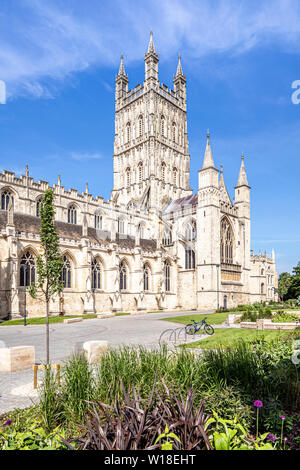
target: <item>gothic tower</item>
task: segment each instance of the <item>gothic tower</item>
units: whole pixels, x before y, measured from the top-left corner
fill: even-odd
[[[209,305],[219,306],[220,278],[220,199],[219,172],[215,167],[212,155],[210,143],[209,131],[207,134],[207,141],[203,165],[202,169],[198,173],[199,177],[198,190],[197,221],[197,301],[197,309],[208,308]]]
[[[158,68],[159,58],[156,52],[151,31],[148,49],[145,55],[145,79],[143,83],[128,91],[128,77],[125,72],[122,55],[119,72],[116,77],[115,98],[115,116],[114,165],[114,185],[111,198],[119,204],[131,205],[143,209],[160,209],[169,199],[177,199],[191,194],[189,179],[189,172],[190,158],[188,148],[186,102],[186,78],[182,70],[180,55],[177,70],[173,80],[173,90],[160,83],[158,77]]]

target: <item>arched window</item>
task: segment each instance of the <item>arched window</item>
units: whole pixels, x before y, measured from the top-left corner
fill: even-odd
[[[233,232],[230,224],[227,218],[225,216],[221,221],[221,263],[229,264],[233,264],[233,240],[234,242]]]
[[[165,228],[163,233],[162,240],[162,245],[163,245],[167,246],[172,244],[172,237],[171,230],[167,228]]]
[[[62,280],[64,288],[71,288],[72,280],[72,270],[71,263],[69,259],[65,254],[63,257]]]
[[[144,291],[149,291],[150,289],[150,278],[151,272],[149,266],[146,264],[144,264],[143,271],[143,283]]]
[[[125,263],[126,262],[121,262],[119,267],[120,285],[120,290],[126,290],[127,288],[127,267]]]
[[[102,282],[101,265],[98,259],[94,259],[92,263],[91,269],[92,273],[92,289],[101,289],[102,287]]]
[[[160,125],[161,135],[164,136],[165,136],[165,119],[163,115],[161,116]]]
[[[196,222],[193,220],[186,225],[185,236],[185,237],[188,241],[192,241],[196,239]]]
[[[174,122],[172,125],[172,142],[175,143],[176,141],[176,125]]]
[[[138,177],[139,183],[142,182],[143,178],[143,164],[141,161],[138,165]]]
[[[96,213],[94,217],[94,221],[95,229],[103,230],[102,229],[102,221],[103,223],[102,215],[101,215],[98,213]]]
[[[71,224],[77,224],[77,211],[75,205],[70,205],[68,209],[68,223]]]
[[[140,114],[138,122],[139,128],[139,136],[141,137],[143,135],[144,131],[144,127],[143,116],[141,115]]]
[[[195,251],[189,246],[188,245],[185,249],[185,269],[195,269]]]
[[[142,223],[140,223],[138,227],[138,231],[139,235],[140,238],[144,238],[144,227]]]
[[[174,167],[173,170],[173,183],[176,187],[177,185],[177,181],[178,173],[177,168]]]
[[[168,261],[165,261],[164,264],[164,275],[165,287],[165,291],[168,292],[170,291],[170,265]]]
[[[264,269],[261,269],[261,275],[264,275]]]
[[[36,201],[36,217],[40,217],[40,213],[41,205],[42,196],[39,196],[37,200]]]
[[[265,292],[265,287],[264,283],[261,283],[261,294],[264,294]]]
[[[127,138],[127,143],[129,143],[131,139],[131,124],[129,121],[126,126]]]
[[[161,166],[161,176],[162,182],[165,182],[166,170],[166,164],[163,162]]]
[[[8,210],[9,202],[11,201],[13,205],[14,203],[14,199],[12,191],[8,190],[10,189],[6,189],[2,192],[1,197],[1,209],[4,210]]]
[[[25,287],[29,286],[33,283],[35,282],[35,261],[33,255],[28,251],[22,256],[20,264],[20,285],[21,287]]]
[[[131,174],[129,166],[126,170],[126,181],[127,187],[129,187],[131,183]]]
[[[124,234],[125,232],[125,226],[124,219],[120,218],[119,220],[118,218],[118,233],[120,234]]]

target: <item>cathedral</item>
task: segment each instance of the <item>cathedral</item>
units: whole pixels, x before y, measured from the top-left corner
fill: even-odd
[[[40,252],[40,202],[44,191],[52,187],[55,197],[55,223],[58,231],[63,265],[62,276],[64,288],[60,296],[52,300],[50,314],[81,314],[85,313],[190,310],[225,308],[256,302],[276,300],[277,278],[274,252],[269,256],[265,253],[253,254],[251,244],[250,188],[242,155],[233,203],[227,191],[222,170],[215,167],[209,132],[202,167],[198,172],[198,191],[193,194],[190,185],[190,160],[187,131],[186,78],[183,72],[180,55],[172,89],[159,82],[158,73],[159,56],[156,52],[151,32],[148,48],[145,54],[145,80],[130,91],[122,57],[119,71],[115,80],[115,127],[113,165],[113,187],[110,201],[90,194],[88,188],[81,195],[74,189],[65,190],[59,175],[57,183],[51,186],[45,181],[34,182],[27,165],[24,175],[17,177],[13,172],[5,170],[0,175],[0,319],[24,316],[44,316],[44,305],[38,300],[32,300],[25,288],[36,280],[36,259]]]

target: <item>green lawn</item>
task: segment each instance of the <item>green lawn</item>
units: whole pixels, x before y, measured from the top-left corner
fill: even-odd
[[[183,347],[195,348],[208,349],[217,349],[221,347],[227,347],[231,346],[236,341],[242,340],[251,342],[264,337],[267,340],[271,340],[277,338],[275,337],[286,335],[286,332],[271,331],[263,331],[251,330],[235,328],[215,329],[214,335],[208,336],[204,339],[199,341],[182,346]]]
[[[64,321],[64,319],[73,318],[77,318],[81,317],[84,319],[88,319],[97,318],[97,314],[89,314],[85,315],[76,315],[54,316],[50,316],[49,319],[49,323],[60,323]],[[46,317],[36,317],[34,318],[27,318],[26,323],[28,324],[26,325],[46,324]],[[0,326],[23,325],[24,325],[24,319],[17,319],[15,320],[11,320],[0,323]]]
[[[191,323],[191,320],[200,321],[207,317],[207,323],[213,325],[221,324],[227,320],[227,313],[216,313],[212,314],[193,314],[175,317],[171,317],[162,319],[163,321],[172,322],[183,324],[187,324]]]

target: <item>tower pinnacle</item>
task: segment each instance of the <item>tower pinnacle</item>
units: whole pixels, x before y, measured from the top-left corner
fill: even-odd
[[[176,77],[181,76],[183,76],[183,74],[181,62],[181,56],[179,53],[178,58],[178,64],[176,73]]]
[[[118,76],[126,76],[125,70],[123,62],[123,53],[121,56],[120,68],[119,69]]]
[[[153,40],[153,33],[151,29],[150,34],[150,38],[149,42],[148,49],[147,53],[155,53],[155,48]]]
[[[247,178],[247,176],[244,164],[244,155],[242,152],[241,159],[241,164],[239,176],[238,180],[237,187],[240,186],[249,186]]]
[[[204,159],[203,165],[202,169],[204,169],[212,167],[215,168],[211,150],[210,143],[210,134],[208,130],[207,132],[207,141]]]

